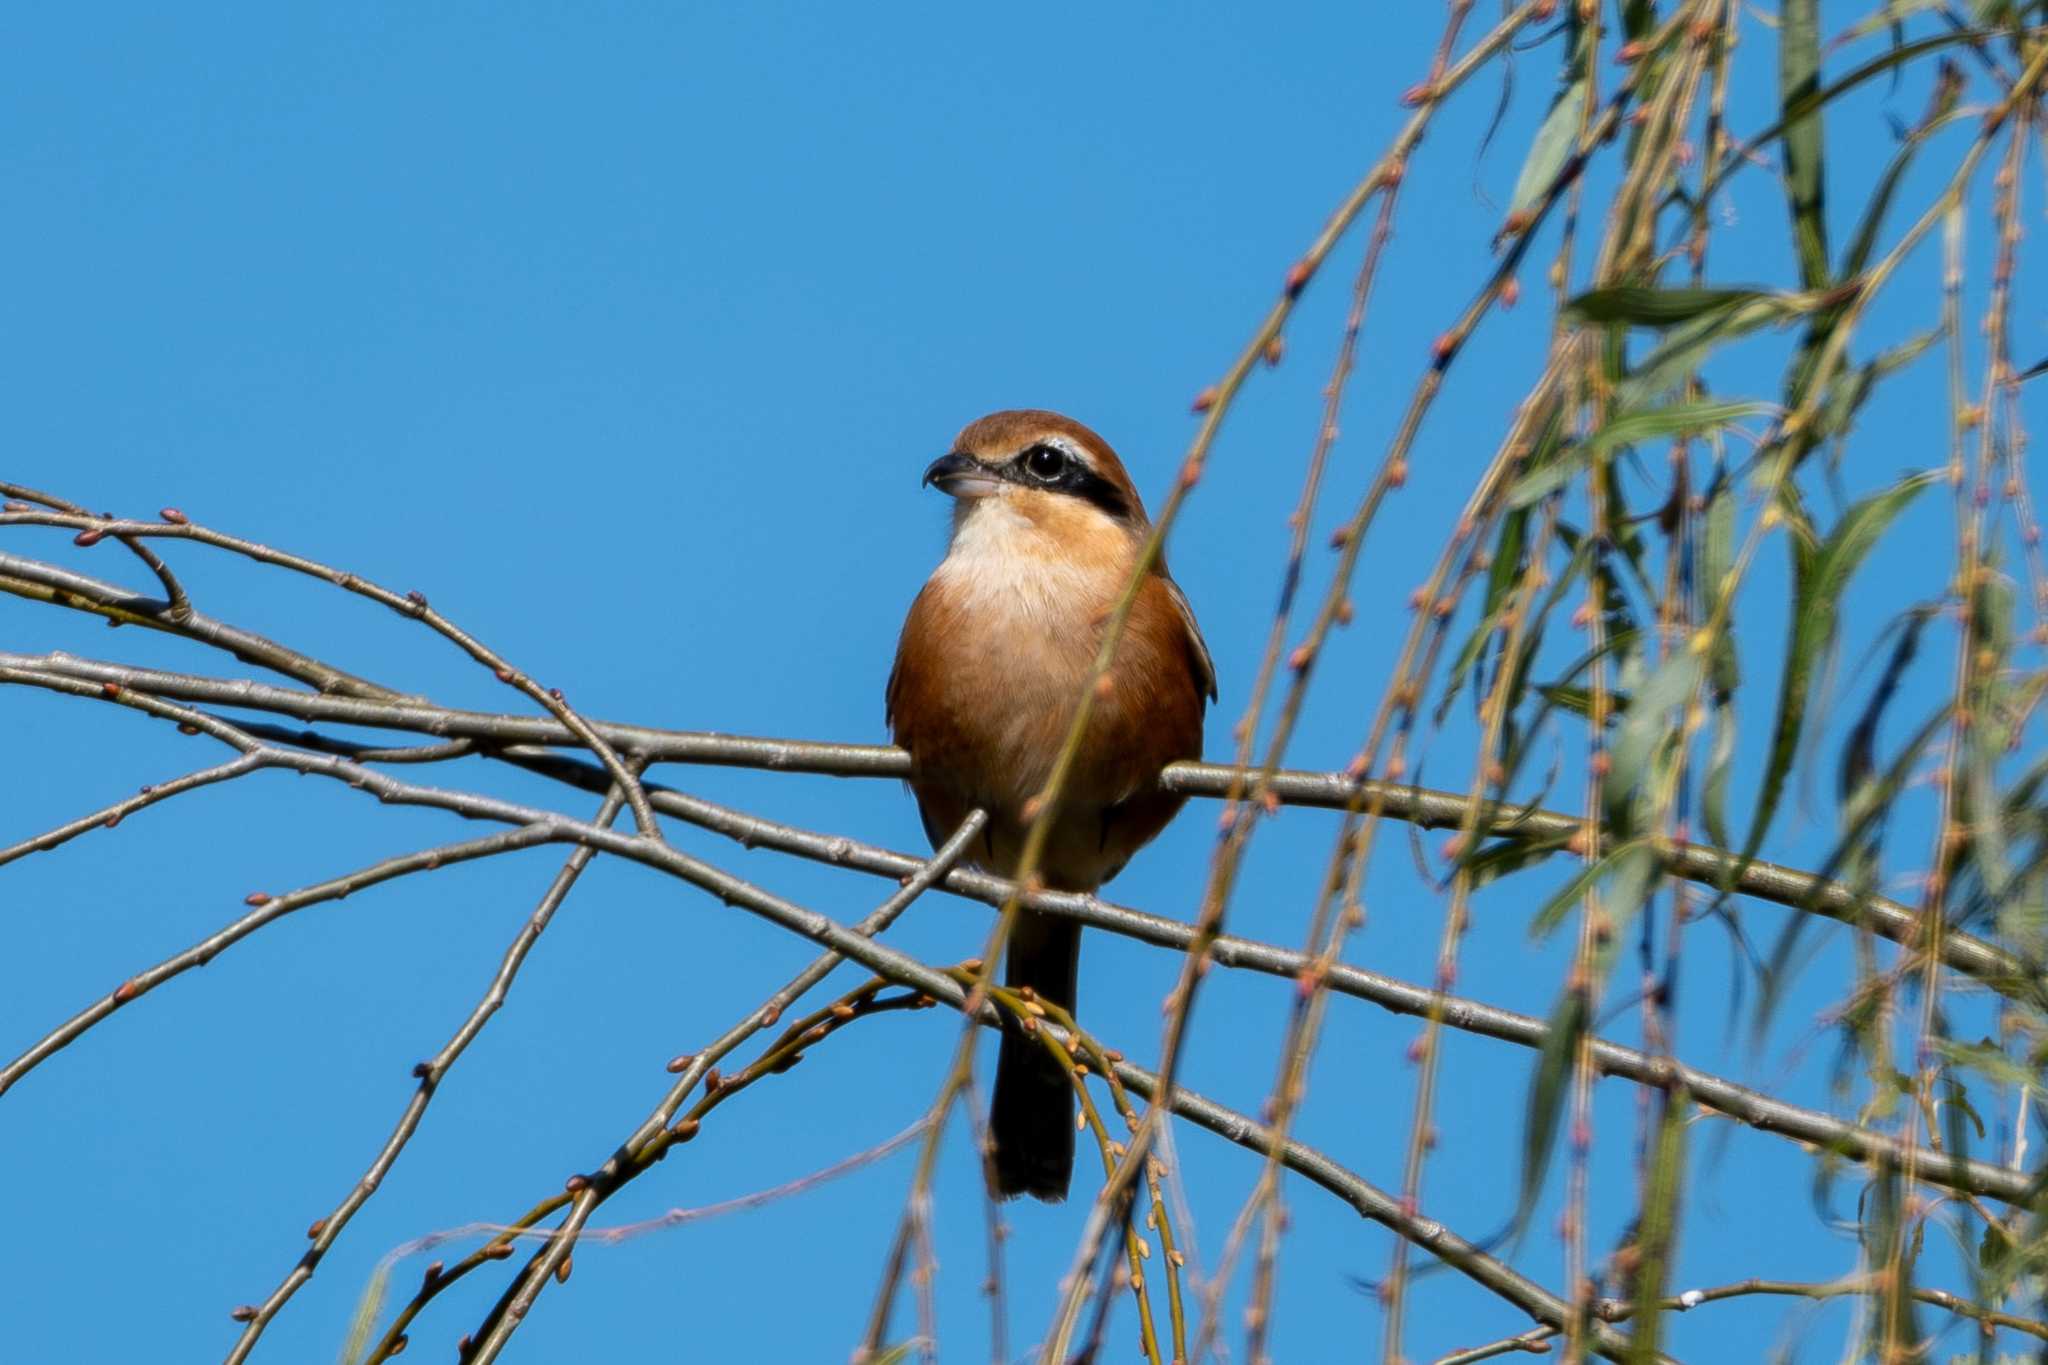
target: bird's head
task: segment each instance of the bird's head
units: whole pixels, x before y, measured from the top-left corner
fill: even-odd
[[[994,413],[969,424],[955,439],[952,450],[925,469],[924,481],[957,499],[955,530],[990,512],[1001,522],[1019,518],[1043,535],[1078,543],[1114,534],[1127,540],[1141,538],[1149,526],[1142,502],[1117,456],[1099,435],[1075,420],[1044,410],[1012,410]]]

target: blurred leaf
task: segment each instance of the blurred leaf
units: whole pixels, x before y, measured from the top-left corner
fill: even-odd
[[[1853,24],[1839,34],[1831,45],[1837,47],[1881,29],[1890,28],[1896,32],[1900,23],[1906,18],[1923,11],[1938,8],[1948,0],[1887,0],[1881,8]]]
[[[1628,39],[1639,39],[1649,35],[1655,20],[1655,6],[1652,0],[1617,0],[1616,8],[1623,36]]]
[[[1697,574],[1700,590],[1697,614],[1702,621],[1711,614],[1713,602],[1723,590],[1733,566],[1735,500],[1732,483],[1723,469],[1709,488],[1700,522]],[[1710,664],[1710,686],[1717,704],[1731,698],[1740,684],[1739,662],[1733,637],[1725,632],[1714,643]]]
[[[1641,442],[1713,430],[1746,417],[1773,415],[1777,410],[1774,404],[1762,401],[1727,401],[1695,400],[1647,409],[1618,412],[1593,433],[1590,443],[1596,452]]]
[[[1974,1044],[1967,1044],[1944,1038],[1930,1039],[1933,1048],[1953,1064],[1975,1071],[1997,1084],[2041,1088],[2044,1076],[2037,1070],[2016,1062],[2000,1047],[1988,1038]]]
[[[1829,85],[1795,98],[1781,108],[1780,118],[1730,153],[1715,174],[1710,189],[1717,186],[1733,170],[1743,164],[1760,148],[1783,135],[1792,124],[1824,108],[1829,103],[1879,75],[1887,74],[1922,56],[1954,45],[1980,43],[1997,35],[1983,28],[1947,32],[1902,45],[1857,67]]]
[[[1685,1146],[1690,1105],[1685,1091],[1680,1087],[1664,1095],[1653,1158],[1647,1174],[1642,1209],[1637,1221],[1637,1262],[1633,1285],[1635,1308],[1628,1360],[1649,1365],[1664,1359],[1659,1349],[1662,1305],[1673,1257],[1679,1201],[1684,1182]]]
[[[1567,485],[1593,460],[1619,447],[1691,433],[1713,430],[1741,418],[1775,414],[1776,406],[1763,401],[1725,402],[1698,400],[1616,413],[1586,440],[1562,446],[1553,460],[1524,474],[1506,494],[1508,507],[1523,509]]]
[[[1506,494],[1506,506],[1520,512],[1567,485],[1587,464],[1588,447],[1582,442],[1572,442],[1563,448],[1552,461],[1521,476]]]
[[[1928,331],[1885,351],[1846,376],[1839,376],[1832,382],[1815,426],[1815,439],[1840,439],[1847,435],[1855,416],[1880,381],[1917,360],[1941,335],[1939,331]]]
[[[1604,781],[1604,799],[1611,813],[1618,810],[1626,796],[1644,776],[1652,751],[1677,735],[1668,713],[1689,703],[1701,674],[1701,656],[1690,648],[1679,650],[1666,659],[1649,681],[1637,690],[1612,750],[1610,769]]]
[[[388,1286],[390,1267],[380,1262],[371,1276],[352,1314],[340,1359],[350,1365],[364,1359],[368,1352],[376,1322],[381,1313]]]
[[[1562,839],[1532,840],[1507,838],[1490,842],[1477,850],[1460,865],[1468,872],[1475,889],[1533,864],[1545,861],[1565,846]]]
[[[1757,291],[1732,291],[1744,296],[1724,306],[1712,308],[1672,327],[1645,359],[1616,387],[1615,405],[1632,408],[1646,405],[1675,390],[1696,373],[1714,348],[1768,325],[1782,325],[1804,315],[1806,304],[1799,296],[1767,294]]]
[[[1753,859],[1780,804],[1785,781],[1803,734],[1815,668],[1834,638],[1840,607],[1849,579],[1903,508],[1935,478],[1921,473],[1851,506],[1819,550],[1809,550],[1794,538],[1795,578],[1791,631],[1781,682],[1773,735],[1760,794],[1740,860],[1745,865]]]
[[[1969,851],[1987,895],[1995,902],[2007,895],[2011,878],[2005,827],[2006,814],[1996,788],[1997,765],[2006,747],[2006,729],[1996,701],[1998,675],[2007,666],[2012,634],[2013,595],[2009,582],[1985,565],[1971,601],[1972,636],[1977,654],[1972,669],[1971,723],[1962,750],[1962,819],[1969,836]]]
[[[1834,878],[1847,865],[1851,870],[1850,882],[1858,894],[1858,905],[1869,894],[1876,867],[1876,845],[1898,794],[1905,789],[1928,747],[1944,732],[1949,709],[1943,706],[1927,719],[1901,749],[1882,774],[1863,776],[1852,789],[1846,785],[1853,760],[1844,756],[1843,831],[1823,862],[1815,869],[1816,887]],[[1800,914],[1784,919],[1774,948],[1760,970],[1761,987],[1753,1021],[1753,1038],[1760,1046],[1774,1013],[1789,984],[1795,948],[1809,929],[1820,922],[1815,916]],[[1854,1008],[1841,1016],[1853,1034],[1861,1017]],[[1854,911],[1839,917],[1855,923]],[[1874,1006],[1876,996],[1870,996],[1864,1004]]]
[[[1617,860],[1613,878],[1601,902],[1614,927],[1606,953],[1610,957],[1619,941],[1620,933],[1648,903],[1661,879],[1662,867],[1654,849],[1639,841],[1628,848],[1627,855]]]
[[[1948,1092],[1941,1103],[1956,1121],[1967,1119],[1973,1129],[1977,1140],[1982,1141],[1987,1135],[1987,1127],[1982,1117],[1968,1099],[1967,1093],[1952,1074],[1946,1074],[1943,1079]],[[1966,1145],[1959,1130],[1951,1134],[1949,1148],[1951,1155],[1967,1158]]]
[[[1830,255],[1826,244],[1823,132],[1820,104],[1796,115],[1793,110],[1818,92],[1820,62],[1818,0],[1782,0],[1779,46],[1779,83],[1784,135],[1784,175],[1802,284],[1811,291],[1828,284]]]
[[[1867,264],[1893,195],[1916,154],[1929,136],[1952,120],[1964,116],[1951,107],[1962,83],[1961,71],[1947,58],[1943,58],[1939,67],[1935,100],[1928,116],[1903,142],[1865,206],[1856,231],[1842,265],[1842,278],[1852,278],[1862,273]]]
[[[1900,1271],[1899,1277],[1880,1276],[1875,1292],[1876,1320],[1869,1328],[1878,1342],[1917,1342],[1922,1340],[1917,1327],[1911,1281],[1913,1257],[1907,1243],[1902,1184],[1896,1164],[1885,1162],[1875,1173],[1867,1194],[1868,1205],[1862,1227],[1865,1262],[1875,1266],[1889,1266],[1896,1261]]]
[[[1511,220],[1533,209],[1557,177],[1575,148],[1584,119],[1589,91],[1589,82],[1582,77],[1573,81],[1558,94],[1539,129],[1522,168],[1510,201],[1508,215]]]
[[[1630,843],[1610,850],[1593,862],[1582,865],[1570,879],[1539,908],[1531,920],[1527,931],[1532,940],[1547,937],[1563,920],[1573,905],[1577,904],[1594,884],[1617,868],[1625,856],[1643,849],[1641,843]]]
[[[1575,685],[1541,684],[1537,691],[1558,709],[1585,718],[1590,718],[1592,696],[1589,688]],[[1630,708],[1630,697],[1627,693],[1610,691],[1607,701],[1607,722],[1611,725]]]
[[[1737,734],[1733,708],[1717,702],[1714,708],[1713,736],[1702,793],[1702,817],[1709,839],[1718,847],[1725,849],[1731,844],[1726,819],[1726,804],[1728,783],[1731,772]]]
[[[1522,1171],[1518,1203],[1513,1225],[1518,1229],[1525,1225],[1544,1183],[1569,1090],[1569,1083],[1580,1039],[1585,1035],[1590,1009],[1584,990],[1567,989],[1551,1014],[1532,1078],[1523,1132]]]
[[[1718,631],[1708,654],[1707,695],[1711,709],[1712,733],[1701,789],[1701,816],[1709,838],[1720,848],[1731,847],[1726,814],[1728,793],[1738,733],[1734,697],[1740,686],[1740,667],[1733,631]],[[1722,592],[1733,566],[1735,499],[1731,480],[1724,469],[1717,471],[1699,521],[1696,579],[1699,598],[1696,620],[1710,616],[1713,599]]]
[[[1837,780],[1837,792],[1843,808],[1853,818],[1870,801],[1890,802],[1893,794],[1883,789],[1870,787],[1876,772],[1876,731],[1882,717],[1897,694],[1908,668],[1917,656],[1920,638],[1934,613],[1923,607],[1909,611],[1900,623],[1900,633],[1872,695],[1845,740]]]
[[[1781,319],[1798,315],[1810,305],[1798,295],[1757,288],[1734,288],[1613,286],[1589,291],[1569,301],[1564,311],[1568,320],[1593,323],[1621,323],[1633,326],[1664,328],[1720,313],[1728,313],[1747,305],[1763,304],[1775,306]]]

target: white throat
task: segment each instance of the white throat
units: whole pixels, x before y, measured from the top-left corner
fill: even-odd
[[[1102,536],[1088,535],[1082,545],[1063,544],[999,494],[960,503],[948,553],[933,575],[969,611],[988,618],[1020,618],[1042,628],[1055,629],[1079,611],[1092,612],[1099,597],[1117,586],[1128,566],[1117,562],[1128,555],[1128,541],[1105,520]]]

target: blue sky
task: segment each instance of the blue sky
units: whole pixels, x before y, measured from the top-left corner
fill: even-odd
[[[1186,407],[1241,347],[1295,257],[1395,130],[1437,39],[1440,6],[1041,8],[995,17],[939,7],[438,6],[48,9],[11,18],[0,171],[9,187],[6,476],[134,515],[163,507],[412,589],[593,715],[675,727],[877,741],[894,629],[944,545],[946,506],[917,476],[965,421],[999,406],[1052,406],[1103,431],[1156,507],[1194,428]],[[0,1319],[21,1361],[207,1358],[233,1341],[230,1306],[264,1297],[381,1142],[426,1057],[466,1013],[560,858],[546,849],[412,880],[290,918],[113,1019],[6,1096],[0,1162],[15,1177]],[[662,1091],[664,1059],[703,1044],[810,956],[806,945],[639,869],[599,861],[537,950],[506,1009],[443,1087],[413,1150],[265,1340],[270,1359],[328,1359],[379,1256],[426,1231],[514,1215],[611,1151]],[[9,1056],[112,984],[232,919],[250,889],[283,890],[471,831],[446,816],[384,810],[332,784],[271,774],[190,797],[6,870],[0,1023]],[[857,1338],[910,1173],[901,1157],[772,1208],[585,1252],[523,1330],[516,1358],[840,1359]],[[1556,44],[1517,57],[1507,123],[1482,151],[1499,84],[1484,79],[1453,102],[1424,146],[1377,289],[1319,530],[1341,520],[1376,464],[1435,337],[1469,298],[1556,68]],[[1171,544],[1222,675],[1207,749],[1221,758],[1249,688],[1360,238],[1304,298],[1282,366],[1257,374]],[[955,1033],[936,1014],[881,1019],[719,1113],[700,1139],[600,1215],[614,1223],[779,1185],[897,1133],[930,1101]],[[1422,432],[1412,481],[1375,530],[1357,584],[1360,623],[1334,647],[1291,755],[1299,767],[1342,765],[1390,668],[1409,595],[1531,375],[1547,318],[1528,306],[1485,325]],[[1806,1157],[1776,1138],[1705,1127],[1678,1283],[1848,1272],[1856,1246],[1811,1212]],[[209,611],[453,705],[511,706],[492,679],[419,628],[315,585],[181,546],[174,562]],[[217,757],[143,720],[16,689],[0,693],[14,776],[0,802],[6,842]],[[1425,1210],[1477,1237],[1512,1208],[1527,1052],[1453,1035]],[[1352,1279],[1385,1273],[1389,1236],[1312,1189],[1294,1186],[1274,1348],[1282,1360],[1374,1359],[1380,1316]],[[1412,1090],[1408,1022],[1338,1001],[1302,1131],[1369,1179],[1395,1186]],[[1762,1063],[1727,1033],[1727,952],[1700,932],[1682,999],[1681,1054],[1819,1100],[1833,1044],[1814,1020],[1846,980],[1838,946],[1808,970]],[[687,789],[810,826],[921,850],[914,810],[896,784],[677,769]],[[1289,987],[1217,973],[1202,1003],[1188,1081],[1252,1109],[1270,1082]],[[1547,1012],[1561,961],[1523,931],[1554,879],[1538,874],[1483,895],[1460,986],[1502,1005]],[[1232,919],[1238,933],[1299,943],[1333,819],[1296,812],[1261,833]],[[1442,909],[1396,831],[1384,839],[1353,960],[1415,980],[1433,953]],[[949,1355],[985,1352],[977,1176],[955,1151],[939,1183],[940,1333]],[[1082,973],[1087,1022],[1136,1058],[1150,1058],[1171,961],[1095,934]],[[4,598],[4,645],[228,674],[231,659]],[[1908,524],[1935,552],[1879,556],[1848,613],[1842,680],[1891,613],[1938,590],[1950,548],[1946,501],[1927,497]],[[1686,1359],[1754,1359],[1803,1324],[1828,1356],[1849,1314],[1766,1301],[1708,1308],[1671,1326]],[[1086,1204],[1009,1209],[1011,1342],[1036,1338]],[[1925,388],[1878,400],[1843,482],[1858,493],[1941,459],[1945,412]],[[1775,181],[1752,171],[1722,203],[1711,273],[1725,282],[1786,278],[1786,231]],[[1199,891],[1215,810],[1196,806],[1114,886],[1116,899],[1186,918]],[[840,919],[858,918],[888,886],[676,831],[678,842]],[[1518,1329],[1514,1311],[1445,1274],[1417,1284],[1408,1345],[1419,1358]],[[1634,1095],[1613,1081],[1598,1091],[1593,1241],[1604,1249],[1633,1210]],[[1196,1132],[1180,1137],[1201,1251],[1212,1260],[1257,1165]],[[1830,123],[1844,204],[1882,169],[1881,111],[1917,117],[1925,87],[1877,83]],[[1743,784],[1753,782],[1782,617],[1782,553],[1770,551],[1756,576]],[[976,904],[931,897],[891,937],[933,960],[974,953],[988,922]],[[1873,342],[1935,323],[1931,250],[1871,318]],[[1769,33],[1749,19],[1734,92],[1739,130],[1769,121]],[[498,1289],[482,1275],[429,1310],[414,1349],[445,1353]],[[1828,750],[1771,852],[1792,860],[1827,843]],[[15,531],[7,547],[136,582],[116,548]],[[596,801],[472,763],[437,778],[589,811]],[[1724,387],[1770,397],[1787,338],[1763,337],[1730,361]],[[1462,785],[1470,743],[1455,727],[1431,748],[1424,781]],[[1553,1199],[1521,1249],[1529,1273],[1558,1282]],[[1924,175],[1901,192],[1901,223],[1935,188]],[[1784,912],[1759,907],[1751,931],[1768,941]]]

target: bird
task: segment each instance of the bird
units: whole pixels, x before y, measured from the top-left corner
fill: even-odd
[[[886,692],[886,718],[893,740],[910,756],[909,781],[927,837],[936,849],[978,807],[988,820],[964,860],[997,875],[1014,876],[1041,792],[1063,747],[1116,604],[1129,586],[1151,528],[1142,500],[1110,444],[1082,423],[1048,410],[1022,409],[992,413],[967,425],[921,481],[954,498],[949,547],[906,614]],[[1174,817],[1184,799],[1160,789],[1159,774],[1170,762],[1200,758],[1206,707],[1217,696],[1215,668],[1188,600],[1169,575],[1162,555],[1141,580],[1069,774],[1056,803],[1037,873],[1048,889],[1093,894]],[[1009,1026],[1000,1037],[989,1119],[992,1189],[1000,1197],[1063,1200],[1070,1186],[1076,1131],[1072,1082],[1042,1044]],[[1077,921],[1023,909],[1010,935],[1004,983],[1069,1010],[1076,1006],[1080,931]]]

